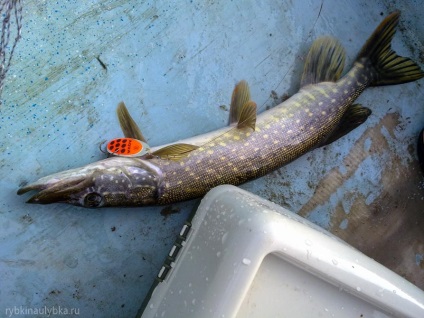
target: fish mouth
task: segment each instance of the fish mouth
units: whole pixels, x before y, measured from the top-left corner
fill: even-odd
[[[89,182],[86,176],[81,175],[75,176],[69,176],[65,178],[61,178],[59,174],[56,174],[49,177],[42,178],[35,182],[20,188],[17,192],[18,196],[31,191],[37,191],[37,193],[30,197],[26,202],[36,204],[65,203],[69,203],[72,199],[72,194],[80,192],[82,189],[87,188]]]

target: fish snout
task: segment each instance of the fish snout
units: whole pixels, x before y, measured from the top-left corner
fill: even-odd
[[[42,178],[35,182],[20,188],[17,193],[19,195],[32,191],[37,191],[37,193],[30,197],[27,203],[43,204],[60,203],[65,203],[88,208],[110,207],[117,206],[142,206],[156,204],[163,191],[162,178],[162,171],[154,165],[144,160],[139,159],[116,157],[112,157],[97,163],[47,176]]]

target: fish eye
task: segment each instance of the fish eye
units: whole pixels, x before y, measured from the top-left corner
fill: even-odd
[[[103,200],[103,197],[99,194],[95,192],[91,192],[93,193],[88,193],[84,198],[84,205],[85,207],[94,208],[98,207],[102,204]]]

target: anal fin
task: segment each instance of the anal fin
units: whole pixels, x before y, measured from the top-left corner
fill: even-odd
[[[345,59],[345,53],[343,47],[336,39],[329,37],[321,37],[314,41],[307,56],[301,80],[301,87],[312,84],[329,81],[332,82],[336,82],[340,77],[343,71]]]
[[[120,125],[125,137],[137,139],[141,141],[146,142],[145,138],[144,137],[139,128],[129,113],[129,112],[127,108],[124,103],[125,102],[120,102],[118,105],[117,110],[117,114]]]
[[[371,114],[371,110],[359,104],[352,104],[347,110],[340,121],[339,125],[336,129],[321,146],[328,145],[342,137],[359,126],[366,121],[366,120]]]
[[[177,161],[187,156],[191,152],[199,148],[199,147],[194,145],[182,143],[176,143],[178,144],[174,144],[167,146],[166,146],[151,153],[151,155],[159,157],[162,159],[166,159],[173,160]]]

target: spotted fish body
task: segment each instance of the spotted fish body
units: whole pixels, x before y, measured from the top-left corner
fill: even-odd
[[[366,70],[359,62],[339,83],[324,83],[306,86],[288,100],[258,116],[254,132],[250,128],[238,129],[232,129],[189,154],[186,158],[177,161],[163,160],[151,161],[162,170],[164,175],[163,191],[158,203],[165,204],[202,196],[208,189],[221,184],[232,184],[237,185],[262,176],[290,162],[323,143],[331,132],[335,130],[347,108],[365,88],[367,84]]]
[[[353,103],[366,87],[403,83],[416,80],[424,76],[420,68],[410,59],[398,56],[391,50],[390,43],[399,19],[399,13],[395,12],[387,17],[371,36],[360,52],[354,65],[344,77],[340,78],[344,63],[344,50],[335,39],[323,38],[314,42],[307,58],[300,91],[285,102],[257,116],[255,103],[251,101],[247,83],[240,82],[234,90],[230,113],[231,127],[165,147],[153,149],[151,154],[141,158],[112,157],[83,167],[62,172],[43,178],[19,190],[18,195],[33,190],[40,191],[30,199],[30,203],[46,203],[63,202],[86,207],[165,205],[202,196],[213,187],[222,184],[237,185],[262,176],[281,167],[317,147],[330,143],[364,122],[370,113],[368,109]],[[146,141],[124,107],[117,108],[121,126],[126,136]]]

